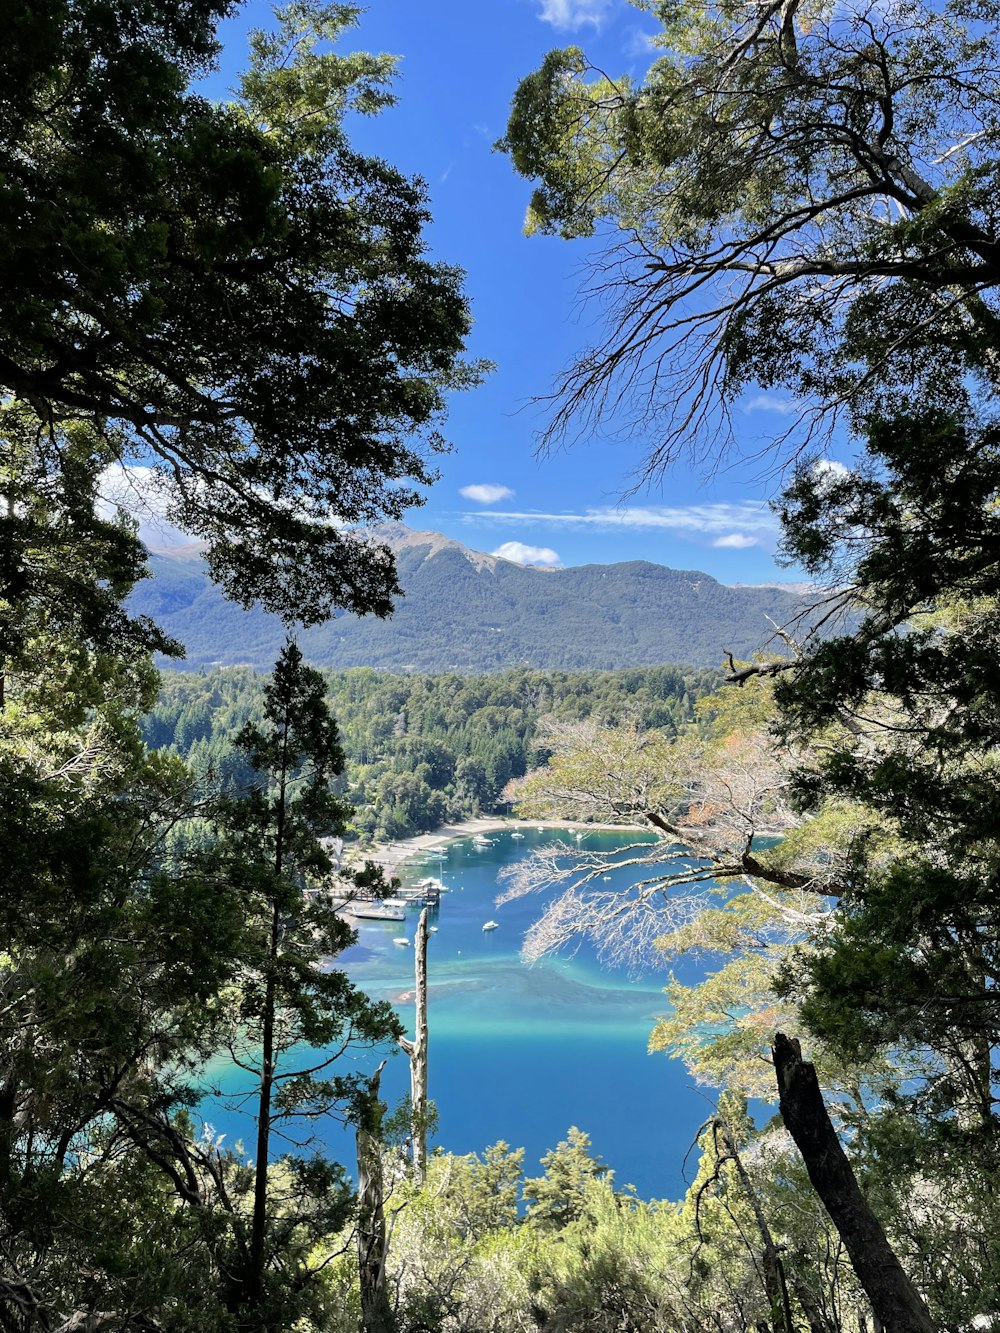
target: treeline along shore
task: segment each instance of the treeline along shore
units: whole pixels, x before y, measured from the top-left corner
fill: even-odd
[[[324,672],[331,708],[338,721],[348,764],[339,784],[354,808],[352,831],[365,841],[394,842],[468,820],[511,813],[502,795],[508,782],[546,763],[550,753],[545,734],[547,723],[632,721],[674,735],[696,724],[696,702],[719,687],[720,672],[673,665],[615,671],[558,672],[523,669],[485,676],[387,674],[364,668]],[[213,782],[236,788],[247,781],[244,759],[231,741],[242,726],[260,716],[266,677],[244,666],[197,674],[164,672],[158,701],[142,722],[147,744],[176,753]]]

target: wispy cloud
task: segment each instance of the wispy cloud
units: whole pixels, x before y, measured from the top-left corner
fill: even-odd
[[[652,56],[657,50],[655,35],[636,27],[629,29],[623,43],[622,49],[625,56],[631,59],[640,59]]]
[[[749,414],[756,412],[770,412],[785,416],[791,416],[801,411],[801,406],[793,399],[785,398],[771,394],[762,393],[755,396],[742,405],[744,413]]]
[[[482,484],[472,484],[460,488],[460,495],[479,504],[491,505],[513,497],[515,493],[512,489],[504,485],[493,483],[486,483]]]
[[[713,548],[744,550],[760,544],[757,538],[745,534],[734,532],[716,538],[712,543]]]
[[[613,0],[542,0],[539,16],[542,20],[559,29],[574,30],[588,25],[597,28],[601,27]]]
[[[536,525],[603,530],[625,529],[642,530],[664,530],[713,538],[741,531],[765,536],[777,532],[777,520],[765,502],[716,503],[690,506],[596,507],[579,512],[495,511],[465,515],[466,520],[481,522],[486,519],[513,526]]]
[[[515,541],[504,543],[491,553],[492,555],[524,565],[555,566],[562,563],[558,553],[550,548],[530,545]]]

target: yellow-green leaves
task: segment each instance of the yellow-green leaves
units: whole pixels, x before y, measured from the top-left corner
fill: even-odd
[[[678,753],[671,739],[661,731],[643,730],[634,722],[613,726],[593,722],[565,723],[549,720],[540,729],[540,739],[554,750],[547,766],[509,785],[508,794],[515,802],[518,815],[525,818],[579,818],[602,822],[645,823],[650,813],[673,805],[683,790],[677,771]]]
[[[362,11],[355,5],[323,3],[319,0],[296,0],[276,11],[277,25],[275,31],[254,30],[250,35],[251,65],[240,79],[240,96],[253,117],[271,134],[299,139],[338,131],[347,110],[372,115],[394,101],[389,87],[396,61],[394,57],[357,52],[342,55],[328,49],[356,24]]]

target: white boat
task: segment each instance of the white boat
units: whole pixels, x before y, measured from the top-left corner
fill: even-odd
[[[401,921],[405,920],[406,912],[404,904],[397,904],[388,899],[384,901],[355,901],[351,903],[348,910],[356,918],[366,920]]]
[[[405,947],[410,947],[410,940],[406,937],[393,937],[393,941],[394,945]]]
[[[430,933],[437,933],[439,928],[436,926],[430,926],[428,929]]]
[[[477,835],[472,838],[472,842],[474,846],[482,847],[491,845],[491,840],[481,835]]]
[[[491,931],[499,928],[499,923],[491,920],[482,925],[482,931]]]

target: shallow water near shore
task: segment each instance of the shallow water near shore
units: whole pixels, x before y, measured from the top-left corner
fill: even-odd
[[[440,907],[431,911],[428,959],[429,1009],[429,1086],[440,1119],[435,1144],[455,1153],[478,1151],[500,1139],[525,1150],[525,1171],[536,1175],[539,1158],[575,1125],[589,1133],[595,1150],[614,1171],[617,1185],[633,1184],[643,1198],[679,1198],[685,1189],[684,1160],[697,1129],[712,1111],[704,1090],[694,1088],[681,1062],[646,1052],[650,1030],[664,1007],[665,970],[635,974],[599,962],[585,943],[572,954],[528,964],[519,957],[524,932],[544,907],[544,896],[534,895],[497,907],[498,872],[539,845],[559,839],[574,849],[579,842],[573,833],[544,831],[528,826],[519,840],[506,831],[491,834],[486,846],[464,837],[404,868],[404,883],[435,874],[445,885]],[[408,908],[406,923],[358,921],[358,942],[338,960],[356,983],[374,997],[393,1002],[413,1033],[413,949],[393,943],[395,937],[414,938],[420,908]],[[253,1123],[224,1100],[214,1096],[201,1111],[229,1141],[242,1137],[249,1151]],[[386,1065],[381,1090],[391,1105],[409,1090],[408,1063],[401,1052]],[[350,1166],[354,1141],[333,1121],[320,1130],[335,1157]],[[627,842],[652,839],[646,835],[581,832],[583,847],[610,849]],[[238,1070],[215,1066],[211,1080],[231,1098],[244,1079]],[[632,871],[620,870],[611,881],[625,885]],[[375,1065],[371,1054],[360,1059],[360,1068]],[[481,929],[489,919],[498,923],[495,931]]]

